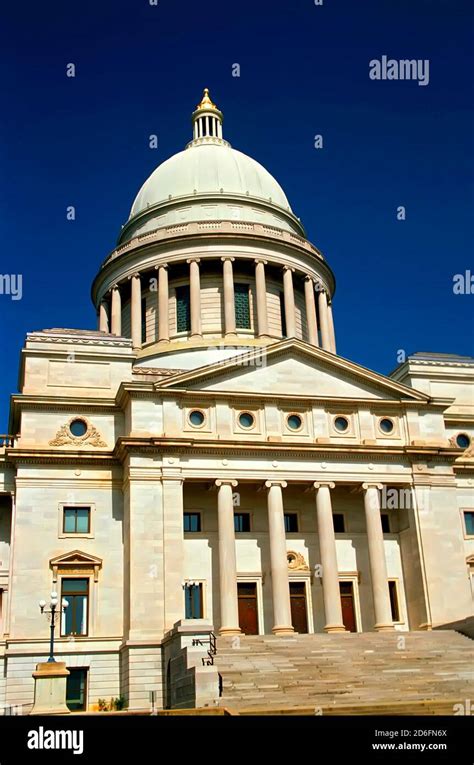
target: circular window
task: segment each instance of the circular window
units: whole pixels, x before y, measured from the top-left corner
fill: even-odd
[[[340,432],[344,432],[348,429],[349,425],[349,423],[346,417],[345,417],[340,416],[335,418],[334,422],[334,426],[336,430]]]
[[[189,415],[189,420],[190,424],[196,427],[199,427],[203,425],[205,418],[204,413],[199,410],[192,410]]]
[[[287,417],[287,423],[288,427],[292,430],[299,430],[302,426],[302,419],[299,415],[295,414],[292,414]]]
[[[85,435],[88,429],[87,423],[81,419],[75,419],[70,423],[69,427],[71,434],[76,437],[81,437]]]
[[[392,432],[394,429],[394,425],[391,419],[387,418],[384,418],[380,420],[379,424],[380,430],[384,433],[388,434]]]
[[[239,416],[238,421],[240,426],[247,429],[253,426],[255,421],[254,417],[251,413],[247,412],[242,412]]]
[[[463,449],[464,449],[468,448],[471,442],[470,438],[467,434],[461,433],[457,435],[456,440],[457,446]]]

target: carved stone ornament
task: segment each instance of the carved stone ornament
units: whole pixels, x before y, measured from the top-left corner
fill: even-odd
[[[106,442],[102,439],[101,435],[95,426],[94,426],[84,418],[73,417],[66,424],[61,426],[53,439],[49,441],[49,446],[57,446],[70,445],[79,447],[83,445],[98,447],[107,447]],[[87,426],[86,432],[80,436],[76,436],[71,432],[70,427],[71,423],[78,419],[82,419]]]
[[[287,551],[288,570],[303,570],[308,571],[309,567],[304,558],[302,554],[294,551]]]

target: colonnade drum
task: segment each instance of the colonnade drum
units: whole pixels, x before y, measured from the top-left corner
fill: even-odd
[[[326,290],[310,275],[301,273],[288,266],[269,265],[267,261],[256,259],[252,265],[247,261],[235,263],[235,257],[223,256],[219,259],[190,258],[184,267],[180,264],[161,264],[152,271],[134,274],[124,282],[114,284],[107,296],[101,300],[99,308],[99,330],[131,337],[134,349],[157,342],[163,346],[174,340],[199,340],[221,336],[227,340],[258,338],[264,341],[286,337],[297,337],[333,353],[336,351],[332,306]],[[203,286],[207,292],[202,300]]]

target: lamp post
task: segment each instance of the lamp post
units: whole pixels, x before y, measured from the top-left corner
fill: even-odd
[[[46,614],[50,623],[50,654],[48,659],[48,663],[55,662],[54,655],[54,633],[56,624],[62,614],[68,606],[68,601],[64,599],[61,602],[61,606],[58,608],[59,603],[58,594],[53,591],[50,597],[49,609],[46,608],[46,601],[43,600],[39,601],[40,612]]]

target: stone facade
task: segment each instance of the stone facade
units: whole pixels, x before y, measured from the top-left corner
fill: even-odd
[[[183,666],[174,635],[193,635],[193,627],[238,636],[249,602],[241,585],[250,585],[255,632],[291,635],[295,627],[313,632],[427,629],[473,615],[474,563],[474,458],[470,439],[474,436],[474,359],[440,354],[415,354],[386,378],[337,355],[332,309],[334,277],[322,254],[304,238],[304,231],[267,173],[259,186],[277,199],[248,195],[248,189],[209,189],[208,174],[181,196],[162,188],[154,203],[147,186],[147,206],[133,213],[116,250],[103,263],[92,289],[100,328],[96,331],[53,329],[28,334],[21,358],[19,394],[12,396],[10,435],[0,440],[0,702],[5,707],[32,706],[33,669],[48,656],[47,624],[36,603],[53,590],[63,593],[64,581],[87,580],[87,618],[70,633],[65,621],[58,630],[56,653],[69,669],[87,669],[86,704],[93,709],[100,699],[124,695],[130,708],[149,709],[152,690],[160,707],[178,691],[166,686],[175,675],[188,699],[193,665]],[[184,153],[205,151],[230,178],[232,151],[222,137],[221,113],[205,98],[194,114],[194,139]],[[77,508],[88,512],[87,528],[68,529],[64,516]],[[184,606],[192,590],[195,622]],[[207,681],[203,678],[197,698],[209,698]],[[171,205],[175,225],[163,224]],[[233,202],[240,218],[228,219]],[[246,173],[260,172],[247,162]]]

